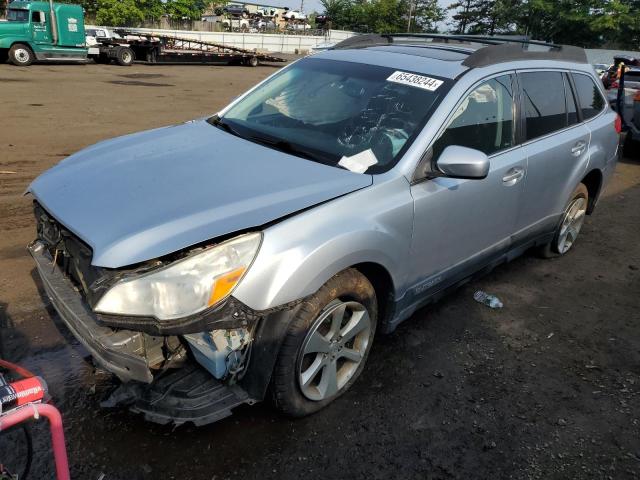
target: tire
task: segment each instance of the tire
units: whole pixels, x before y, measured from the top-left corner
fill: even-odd
[[[10,48],[9,53],[9,59],[13,65],[20,66],[28,66],[32,64],[35,58],[35,56],[29,46],[22,44],[15,44]]]
[[[334,276],[313,295],[303,302],[287,331],[275,365],[270,388],[274,405],[280,411],[290,416],[299,417],[311,414],[321,409],[346,392],[354,383],[364,368],[375,334],[378,310],[375,290],[367,278],[355,269],[348,269]],[[303,385],[305,376],[308,384]],[[346,328],[352,326],[351,332]]]
[[[564,255],[573,247],[583,224],[589,199],[587,187],[581,182],[570,196],[570,199],[565,208],[562,217],[551,242],[538,248],[538,254],[543,258],[552,258]]]
[[[119,66],[131,66],[135,60],[135,56],[132,50],[128,47],[120,47],[116,53],[116,60]]]
[[[256,67],[259,65],[259,61],[257,57],[253,56],[254,57],[249,57],[249,58],[245,60],[245,65],[252,67]]]

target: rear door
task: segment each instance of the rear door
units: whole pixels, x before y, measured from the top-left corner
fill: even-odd
[[[456,145],[483,151],[490,158],[490,171],[485,179],[436,178],[411,185],[411,193],[414,199],[414,234],[412,240],[410,282],[413,296],[418,297],[436,291],[468,275],[508,249],[522,195],[523,181],[526,174],[526,156],[521,147],[517,145],[515,132],[516,106],[514,101],[515,75],[503,73],[480,82],[465,95],[448,120],[445,128],[433,145],[432,154],[435,161],[447,146]]]
[[[567,73],[557,70],[546,71],[519,71],[518,76],[521,92],[524,134],[524,147],[528,160],[528,168],[524,186],[524,200],[518,216],[516,233],[514,243],[525,241],[536,235],[553,231],[571,193],[584,174],[588,163],[590,135],[589,129],[580,121],[570,80]]]

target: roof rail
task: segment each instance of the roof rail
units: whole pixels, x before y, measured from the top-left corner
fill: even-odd
[[[354,49],[394,44],[429,44],[434,43],[478,44],[484,46],[474,51],[469,51],[469,56],[462,64],[469,67],[477,67],[517,60],[533,60],[537,59],[560,60],[582,63],[588,63],[586,55],[582,48],[532,40],[525,36],[507,36],[457,35],[418,33],[397,33],[395,34],[366,34],[353,36],[335,45],[332,49]],[[535,48],[531,49],[530,46],[537,47],[546,47],[546,50]]]

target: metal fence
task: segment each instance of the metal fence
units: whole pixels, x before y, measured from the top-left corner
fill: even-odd
[[[326,31],[324,35],[296,35],[256,33],[215,32],[199,31],[175,30],[146,28],[134,28],[133,30],[141,33],[173,36],[182,38],[219,43],[234,47],[277,53],[294,53],[303,54],[309,51],[312,47],[325,42],[338,42],[353,35],[353,32],[333,30]]]

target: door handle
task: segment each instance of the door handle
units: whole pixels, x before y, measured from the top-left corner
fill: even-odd
[[[525,172],[524,168],[520,167],[514,167],[509,170],[502,179],[505,186],[510,186],[514,185],[520,181],[524,176]]]
[[[584,141],[579,141],[572,147],[571,152],[573,156],[577,156],[581,155],[584,150],[586,146],[586,142]]]

